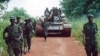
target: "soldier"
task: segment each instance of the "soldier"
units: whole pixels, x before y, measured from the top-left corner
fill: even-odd
[[[44,13],[44,16],[47,17],[49,16],[50,12],[48,8],[47,7]]]
[[[24,53],[25,55],[28,49],[27,46],[28,48],[27,41],[27,37],[26,26],[25,26],[27,23],[28,19],[25,19],[25,23],[23,25],[23,33],[24,45]]]
[[[31,47],[31,40],[32,34],[33,26],[30,21],[30,19],[26,19],[25,21],[23,33],[25,41],[25,47],[28,47],[28,53]]]
[[[10,22],[11,24],[7,27],[5,28],[3,34],[3,38],[5,41],[7,45],[8,49],[7,49],[9,56],[14,56],[12,55],[19,56],[20,56],[20,41],[22,33],[21,30],[20,26],[15,23],[15,19],[12,17],[10,17]]]
[[[20,46],[21,50],[21,54],[20,52],[21,56],[22,56],[23,51],[22,46],[23,48],[23,23],[21,21],[21,17],[17,16],[16,20],[16,24],[17,24],[21,27],[22,33],[22,37],[20,41],[20,44],[21,48]]]
[[[88,17],[88,23],[84,24],[83,28],[84,40],[83,38],[84,43],[87,56],[98,56],[97,43],[96,38],[96,34],[98,30],[97,28],[97,24],[93,22],[93,17],[95,17],[91,14],[89,14]]]
[[[62,12],[60,7],[58,10],[59,17],[60,15],[61,17]]]
[[[22,27],[23,27],[23,23],[21,21],[21,17],[17,16],[16,20],[16,24],[18,24]]]
[[[47,18],[48,17],[44,18],[43,27],[44,36],[45,42],[47,39],[48,33],[47,26],[48,28]]]
[[[48,28],[48,23],[47,23],[49,15],[50,15],[50,13],[47,7],[44,14],[44,16],[45,16],[43,24],[43,28],[44,36],[45,41],[46,41],[48,33],[47,26]]]

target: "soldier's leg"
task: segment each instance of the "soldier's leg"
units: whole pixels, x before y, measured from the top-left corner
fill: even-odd
[[[14,52],[15,56],[20,56],[20,48],[14,48]]]
[[[46,28],[44,31],[44,36],[45,42],[47,39],[48,32]]]
[[[47,37],[46,34],[44,37],[44,38],[46,42]]]
[[[98,52],[97,45],[94,45],[93,48],[93,56],[98,56]]]
[[[8,56],[13,56],[14,55],[13,48],[9,46],[8,45],[7,53],[8,51]]]
[[[20,55],[22,56],[23,52],[23,40],[24,39],[20,40]]]
[[[89,45],[85,45],[85,48],[87,56],[92,56],[91,53],[91,46]]]
[[[28,44],[26,36],[24,36],[24,51],[26,55]]]
[[[31,37],[27,38],[28,46],[28,52],[30,50],[31,46],[31,38],[29,38]]]

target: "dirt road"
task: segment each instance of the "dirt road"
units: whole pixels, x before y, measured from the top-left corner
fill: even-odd
[[[43,38],[40,38],[36,37],[32,39],[32,44],[30,52],[25,55],[26,56],[87,56],[85,54],[84,47],[79,44],[80,43],[76,41],[72,38],[68,38],[56,37],[50,37],[46,40],[48,41],[46,43]]]

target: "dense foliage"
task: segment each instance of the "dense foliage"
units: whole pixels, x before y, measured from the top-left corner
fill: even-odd
[[[87,18],[85,17],[81,17],[76,19],[71,20],[72,26],[72,37],[74,37],[74,38],[82,43],[83,41],[83,35],[82,31],[83,29],[83,25],[87,22]],[[100,53],[100,18],[95,18],[94,21],[97,25],[98,27],[97,39],[98,43],[98,49]]]
[[[67,16],[75,16],[75,17],[84,15],[85,14],[91,13],[95,15],[95,16],[99,15],[97,14],[100,13],[100,0],[62,0],[61,3],[63,10]]]
[[[9,0],[0,0],[0,3],[3,3],[5,1],[9,2]]]
[[[15,7],[14,9],[5,13],[3,17],[5,19],[7,19],[11,16],[15,16],[13,17],[20,16],[21,16],[22,19],[24,19],[28,17],[30,17],[23,8],[19,8],[21,9]]]

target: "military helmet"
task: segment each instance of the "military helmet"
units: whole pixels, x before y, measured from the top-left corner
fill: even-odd
[[[88,14],[87,18],[88,17],[89,18],[93,18],[95,16],[92,14]]]
[[[25,21],[28,21],[30,19],[26,18]]]
[[[10,20],[14,20],[16,19],[12,16],[11,15]]]
[[[18,16],[17,15],[16,19],[20,19],[22,17]]]

